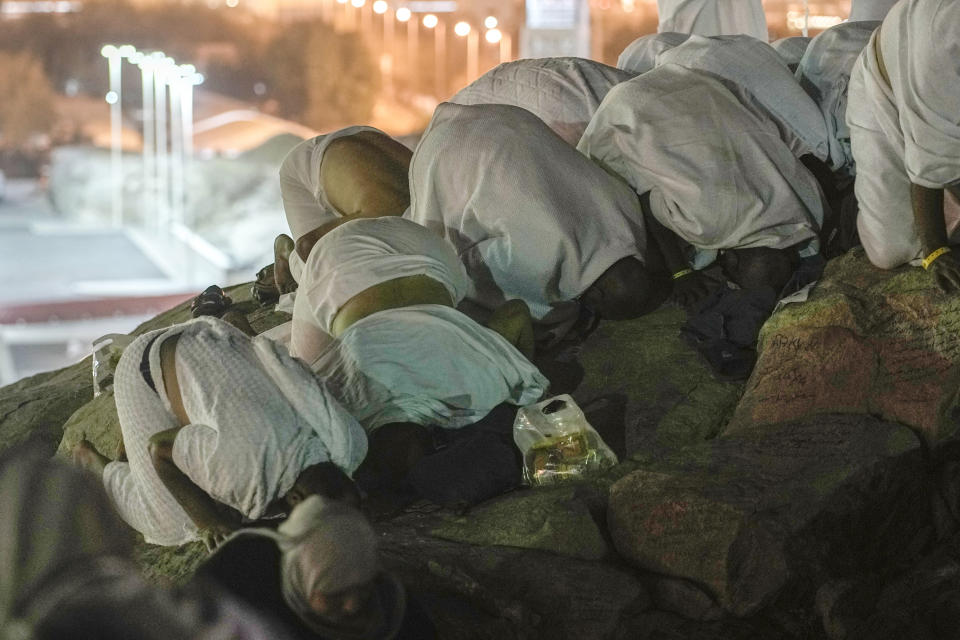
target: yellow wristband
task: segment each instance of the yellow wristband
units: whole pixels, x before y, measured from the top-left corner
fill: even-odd
[[[922,260],[921,265],[924,270],[928,270],[935,261],[944,254],[950,252],[951,248],[948,246],[944,246],[935,250]]]
[[[672,279],[676,280],[693,273],[693,269],[687,268],[672,274]]]

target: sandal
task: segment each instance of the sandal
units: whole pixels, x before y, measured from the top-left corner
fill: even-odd
[[[280,291],[276,285],[274,273],[275,266],[273,264],[263,267],[256,275],[256,280],[251,286],[251,296],[263,307],[269,306],[277,303],[280,296]]]
[[[232,303],[231,298],[225,295],[222,289],[216,285],[211,285],[195,298],[191,305],[191,314],[193,318],[204,316],[209,316],[220,317]]]

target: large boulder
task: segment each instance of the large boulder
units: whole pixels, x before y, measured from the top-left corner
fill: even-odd
[[[760,435],[727,436],[679,451],[668,460],[645,464],[613,485],[609,500],[608,525],[618,552],[639,568],[685,578],[701,586],[726,609],[737,616],[752,614],[770,602],[791,582],[818,579],[828,565],[856,573],[900,557],[934,530],[936,514],[931,510],[927,472],[917,438],[904,426],[864,416],[829,415],[769,427]]]
[[[873,267],[860,249],[829,262],[822,279],[806,303],[787,306],[768,321],[761,332],[758,361],[734,415],[724,429],[727,434],[743,433],[814,415],[840,413],[875,415],[913,427],[931,443],[952,435],[957,425],[956,409],[960,375],[960,297],[943,295],[928,274],[911,266],[887,272]]]

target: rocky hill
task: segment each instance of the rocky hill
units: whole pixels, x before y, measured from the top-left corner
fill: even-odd
[[[941,295],[920,269],[876,270],[858,252],[833,260],[808,301],[780,309],[762,328],[758,363],[746,384],[716,381],[703,361],[678,337],[684,314],[669,307],[633,322],[602,324],[584,344],[539,361],[555,392],[571,392],[622,462],[606,475],[583,483],[515,491],[462,513],[422,506],[379,519],[384,559],[426,606],[443,638],[803,639],[812,638],[890,640],[957,637],[960,619],[960,445],[956,440],[960,331],[960,298]],[[62,453],[83,436],[107,453],[118,450],[119,429],[111,393],[93,399],[89,359],[69,368],[39,375],[0,390],[0,450],[31,437]],[[137,556],[147,574],[160,579],[185,580],[206,555],[201,544],[166,549],[140,544]],[[287,316],[257,310],[242,286],[230,292],[258,331],[287,320]],[[137,328],[138,333],[184,320],[190,316],[182,305]]]

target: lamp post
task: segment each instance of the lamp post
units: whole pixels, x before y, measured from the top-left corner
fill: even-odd
[[[156,138],[156,152],[158,223],[160,228],[164,229],[168,227],[170,220],[170,158],[168,146],[167,121],[167,91],[168,75],[175,64],[174,60],[166,56],[161,52],[154,52],[153,56],[155,61],[154,68],[154,99]]]
[[[425,27],[429,29],[434,29],[435,69],[435,94],[438,99],[444,97],[445,89],[445,77],[446,69],[445,65],[446,45],[445,25],[439,21],[436,15],[432,14],[428,14],[423,17],[422,22]]]
[[[460,37],[466,37],[467,46],[466,57],[466,83],[472,82],[478,74],[479,42],[479,35],[477,31],[471,28],[470,24],[464,21],[456,23],[454,30],[455,34]]]
[[[141,205],[144,219],[158,220],[157,200],[153,195],[155,187],[155,151],[154,147],[155,135],[154,112],[154,59],[149,55],[141,55],[137,64],[141,71],[142,91],[142,126],[143,130],[142,159],[143,182],[141,192]],[[151,208],[154,215],[148,218],[147,214]]]
[[[122,59],[118,48],[113,45],[105,45],[101,50],[101,55],[108,59],[109,90],[105,97],[106,102],[110,105],[111,143],[111,204],[112,222],[114,226],[120,226],[122,222],[122,181],[121,130],[122,122],[121,63]]]
[[[407,49],[406,54],[407,80],[408,88],[412,88],[416,74],[416,66],[418,47],[418,21],[412,19],[412,13],[408,7],[402,7],[397,9],[395,16],[398,21],[407,23]]]
[[[500,63],[509,62],[512,58],[512,40],[510,34],[502,34],[500,41],[499,55]]]

